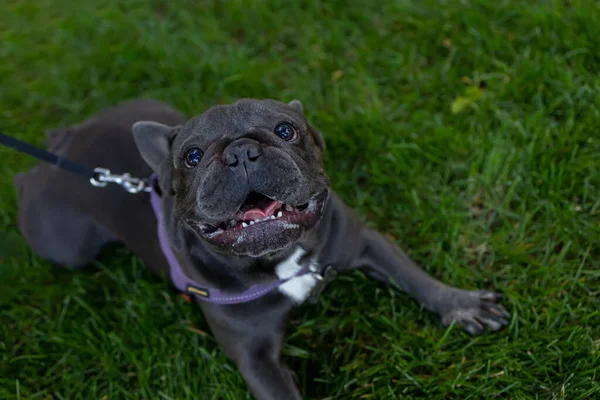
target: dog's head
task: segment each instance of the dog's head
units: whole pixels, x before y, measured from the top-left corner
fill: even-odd
[[[170,192],[175,199],[175,217],[179,223],[219,250],[238,256],[260,257],[282,250],[301,239],[304,233],[317,224],[329,195],[329,180],[324,170],[322,155],[325,146],[321,135],[306,122],[301,103],[295,100],[287,104],[272,100],[243,99],[229,105],[215,106],[181,126],[171,127],[152,122],[138,122],[133,127],[135,140],[143,158],[162,179],[163,189]]]

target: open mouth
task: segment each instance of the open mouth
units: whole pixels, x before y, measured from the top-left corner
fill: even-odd
[[[320,218],[328,193],[324,191],[302,204],[294,206],[268,197],[256,192],[251,192],[233,216],[226,220],[216,224],[200,224],[194,221],[188,221],[189,225],[195,229],[204,239],[218,246],[234,246],[238,248],[244,243],[254,243],[254,246],[264,246],[268,247],[272,244],[281,242],[285,238],[298,237],[305,230],[310,228],[316,224]]]
[[[200,233],[209,237],[214,237],[226,232],[244,229],[255,225],[262,224],[276,220],[288,220],[292,217],[297,216],[306,211],[310,208],[311,202],[317,202],[313,200],[298,206],[292,206],[267,197],[257,192],[251,192],[247,197],[237,213],[232,218],[217,225],[205,224],[200,225]]]

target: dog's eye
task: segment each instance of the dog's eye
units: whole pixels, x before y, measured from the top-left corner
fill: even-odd
[[[284,122],[277,125],[274,131],[275,134],[283,140],[288,141],[295,139],[297,135],[296,131],[292,125]]]
[[[203,151],[198,148],[191,148],[185,153],[184,158],[184,163],[187,168],[193,168],[198,165],[203,155]]]

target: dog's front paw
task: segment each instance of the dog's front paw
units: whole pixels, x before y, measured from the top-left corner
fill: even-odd
[[[487,330],[495,331],[499,330],[508,325],[508,319],[510,315],[500,303],[503,297],[501,294],[482,290],[472,291],[462,290],[458,290],[452,293],[451,297],[446,304],[446,310],[440,314],[442,324],[448,326],[453,322],[463,327],[465,331],[472,335],[478,335]]]

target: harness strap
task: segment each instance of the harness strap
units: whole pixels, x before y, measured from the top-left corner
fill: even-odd
[[[205,302],[224,305],[246,303],[261,297],[273,291],[291,279],[306,274],[312,273],[309,264],[305,265],[295,274],[287,279],[277,279],[272,282],[253,285],[241,292],[234,293],[221,290],[217,288],[211,288],[201,285],[186,275],[182,269],[171,247],[166,233],[164,217],[162,210],[162,199],[154,189],[150,194],[152,207],[157,219],[157,227],[159,242],[163,253],[170,267],[170,272],[171,280],[176,288],[188,295],[193,296]]]

